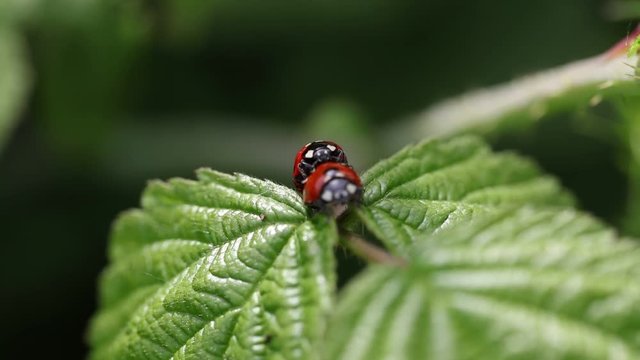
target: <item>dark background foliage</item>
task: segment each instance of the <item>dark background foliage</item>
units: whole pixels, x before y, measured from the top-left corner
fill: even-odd
[[[298,147],[310,140],[325,137],[341,141],[358,169],[363,170],[375,160],[397,149],[397,143],[386,140],[384,129],[440,99],[601,52],[628,32],[631,23],[608,19],[605,1],[549,0],[531,2],[421,1],[352,1],[294,2],[165,0],[131,1],[97,0],[84,7],[73,1],[40,1],[17,23],[25,38],[35,81],[26,108],[14,133],[0,157],[1,271],[4,282],[0,312],[3,323],[0,348],[8,359],[63,354],[65,358],[82,358],[87,351],[83,338],[87,322],[96,305],[96,279],[106,262],[105,251],[110,223],[121,210],[136,206],[147,178],[190,177],[198,166],[245,173],[289,184],[291,162]],[[517,149],[535,158],[577,195],[582,207],[617,225],[625,208],[627,184],[619,163],[612,127],[600,123],[614,120],[606,109],[589,120],[598,130],[584,128],[577,114],[547,121],[530,130],[491,138],[498,149]]]

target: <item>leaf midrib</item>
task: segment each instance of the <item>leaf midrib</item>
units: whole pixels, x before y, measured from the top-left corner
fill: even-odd
[[[140,254],[146,249],[153,247],[168,241],[192,241],[204,244],[210,246],[209,252],[217,248],[257,232],[267,227],[277,225],[294,225],[296,226],[300,224],[299,222],[273,222],[271,223],[259,223],[260,226],[248,228],[247,231],[240,233],[234,238],[224,242],[216,244],[211,243],[200,239],[168,238],[153,240],[139,248],[135,251],[118,261],[118,264],[121,264]],[[164,285],[170,282],[181,274],[184,270],[188,269],[191,265],[205,257],[210,253],[208,252],[197,258],[190,264],[176,273],[175,275],[156,284]],[[123,301],[133,293],[133,291],[124,295],[118,300],[111,303],[109,307],[103,308],[103,311],[109,309]]]
[[[400,195],[394,193],[411,182],[421,180],[419,178],[437,175],[441,172],[450,170],[451,167],[460,166],[464,166],[464,162],[475,160],[475,158],[470,158],[460,162],[454,163],[446,167],[431,172],[423,173],[407,182],[400,184],[392,189],[388,189],[382,196],[367,204],[368,206],[372,207],[384,200],[404,200],[415,201],[413,200],[440,202],[444,203],[490,205],[472,201],[470,202],[464,200],[478,192],[488,190],[493,190],[516,185],[523,185],[537,181],[542,178],[539,174],[533,173],[524,179],[515,179],[498,184],[494,184],[486,186],[482,186],[468,190],[455,199],[441,199],[417,198]]]
[[[546,319],[559,319],[568,324],[573,324],[588,330],[593,333],[598,333],[627,345],[631,349],[637,351],[627,340],[619,337],[614,333],[604,330],[596,323],[587,321],[582,317],[576,317],[560,312],[556,312],[552,309],[538,306],[513,298],[506,299],[490,292],[508,290],[507,287],[491,287],[483,289],[465,289],[458,287],[444,287],[438,283],[437,277],[445,274],[448,270],[430,269],[426,275],[424,269],[416,269],[418,277],[418,283],[413,285],[423,288],[425,292],[425,298],[428,303],[434,303],[445,304],[448,311],[452,310],[452,299],[461,295],[479,297],[491,302],[506,304],[516,309],[543,314]],[[561,274],[565,280],[575,276],[576,269],[544,269],[541,271],[532,273],[536,277],[542,275],[550,277]],[[585,278],[591,276],[597,279],[609,279],[610,284],[617,284],[619,288],[629,289],[630,282],[621,280],[616,276],[610,276],[606,274],[587,274]],[[470,269],[470,272],[486,269],[499,270],[506,272],[511,272],[515,270],[532,271],[531,267],[515,267],[511,265],[493,267],[477,267]],[[581,292],[607,290],[594,282],[585,281]],[[535,280],[517,288],[522,290],[533,289],[541,282]],[[640,286],[636,285],[631,290],[640,299]],[[425,283],[425,276],[429,277]],[[407,274],[403,276],[412,276]],[[547,285],[547,289],[551,287]]]
[[[426,172],[419,172],[413,176],[408,178],[403,182],[392,188],[387,188],[384,192],[377,195],[377,198],[374,198],[372,202],[365,199],[365,203],[369,206],[373,206],[382,199],[388,198],[390,193],[425,176],[437,174],[448,170],[453,167],[460,166],[468,162],[474,161],[477,158],[483,156],[483,152],[476,151],[468,157],[457,159],[453,162],[449,163],[442,167],[436,168]],[[398,167],[410,160],[420,161],[420,158],[410,157],[402,160],[397,165]],[[379,181],[378,177],[367,180],[367,184],[370,184],[375,181]]]
[[[287,239],[283,244],[278,251],[278,254],[263,273],[261,273],[259,277],[252,286],[243,303],[234,307],[230,307],[227,311],[208,321],[192,335],[184,341],[184,346],[209,324],[219,318],[233,311],[241,311],[248,303],[253,295],[258,291],[262,281],[283,253],[283,249],[295,238],[297,232],[301,227],[305,225],[305,221],[293,229]],[[233,334],[238,323],[239,318],[237,317],[233,321],[232,332]],[[233,336],[226,343],[223,353],[226,353],[230,345],[230,340]],[[171,358],[173,360],[182,347],[175,351]]]
[[[486,302],[495,304],[531,315],[530,318],[535,318],[544,323],[548,323],[550,319],[554,320],[566,325],[585,330],[583,333],[589,336],[599,335],[610,343],[618,343],[623,345],[628,352],[636,355],[632,358],[640,358],[640,354],[637,348],[628,343],[628,341],[617,336],[617,334],[609,332],[594,324],[585,321],[581,318],[575,318],[561,313],[551,312],[544,308],[536,307],[524,302],[509,301],[488,295],[462,291],[452,291],[450,294],[450,299],[454,299],[463,296],[485,300]],[[452,304],[450,301],[447,309],[453,309]],[[589,339],[595,341],[598,339]],[[529,324],[527,327],[532,328]],[[491,318],[496,320],[496,317]]]
[[[213,247],[207,252],[203,256],[199,257],[181,271],[171,278],[166,280],[160,287],[132,312],[132,314],[137,314],[142,307],[148,306],[149,302],[154,301],[157,294],[165,289],[167,285],[173,282],[178,277],[182,276],[194,266],[212,253],[217,247],[222,246],[228,243],[243,238],[245,236],[240,236],[232,240]],[[123,331],[125,331],[127,326],[127,322],[122,327],[115,332],[115,334],[108,343],[110,344],[103,343],[103,348],[110,349],[116,339],[122,336]],[[267,271],[265,271],[253,285],[250,293],[255,292],[255,288],[263,278]],[[217,316],[218,317],[222,316],[230,311],[240,308],[246,304],[245,302],[240,306],[234,307],[230,307],[229,310]],[[271,263],[270,267],[280,255],[280,252]],[[297,227],[290,230],[292,234],[296,232]],[[200,327],[190,338],[191,338],[198,332],[202,330]],[[279,225],[279,223],[272,223],[268,225]],[[304,222],[296,225],[301,226],[305,223]],[[171,313],[180,313],[177,311],[171,311]],[[283,244],[287,244],[289,240],[283,242]],[[281,252],[284,245],[278,250]],[[189,313],[189,315],[196,316],[193,314]],[[194,291],[200,291],[195,289],[194,289]],[[166,314],[170,313],[168,310]],[[211,295],[208,292],[207,295]],[[247,235],[251,233],[250,231]]]

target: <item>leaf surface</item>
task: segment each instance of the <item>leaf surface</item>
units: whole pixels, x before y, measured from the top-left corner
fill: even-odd
[[[503,211],[478,218],[470,225],[458,227],[432,236],[415,249],[406,268],[374,266],[349,286],[340,300],[328,332],[327,359],[579,359],[640,359],[640,250],[634,241],[617,238],[613,232],[591,218],[571,210],[544,210],[526,208],[515,211]]]
[[[324,319],[332,304],[335,280],[332,248],[337,236],[333,221],[320,216],[307,220],[306,211],[298,195],[285,187],[243,175],[228,175],[204,169],[198,172],[198,181],[175,179],[168,182],[151,182],[143,196],[143,208],[124,213],[114,225],[110,250],[111,264],[104,273],[101,284],[101,309],[92,322],[90,339],[93,359],[126,359],[281,358],[302,359],[313,358],[312,345],[324,330]]]
[[[431,140],[407,147],[391,157],[382,161],[363,174],[364,196],[364,206],[357,211],[360,218],[370,231],[383,241],[392,252],[402,255],[406,255],[415,239],[425,233],[432,233],[472,219],[475,215],[501,208],[527,204],[545,207],[550,206],[559,207],[568,206],[573,203],[571,196],[564,192],[553,178],[542,175],[537,166],[528,160],[510,153],[493,153],[483,141],[474,136],[464,136],[448,140]]]

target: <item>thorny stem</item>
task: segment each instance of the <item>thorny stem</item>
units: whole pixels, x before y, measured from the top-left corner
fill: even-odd
[[[385,250],[367,241],[358,235],[353,233],[343,233],[341,238],[345,239],[345,244],[353,253],[369,262],[390,265],[400,267],[405,267],[407,264],[406,260],[402,258],[394,256]]]

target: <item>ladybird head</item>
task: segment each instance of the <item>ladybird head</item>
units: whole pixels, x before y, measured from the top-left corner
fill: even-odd
[[[309,177],[304,189],[303,197],[306,204],[311,208],[317,211],[324,211],[332,214],[336,217],[342,214],[350,203],[360,203],[362,196],[362,186],[360,178],[357,174],[350,166],[343,164],[331,162],[320,164]]]

